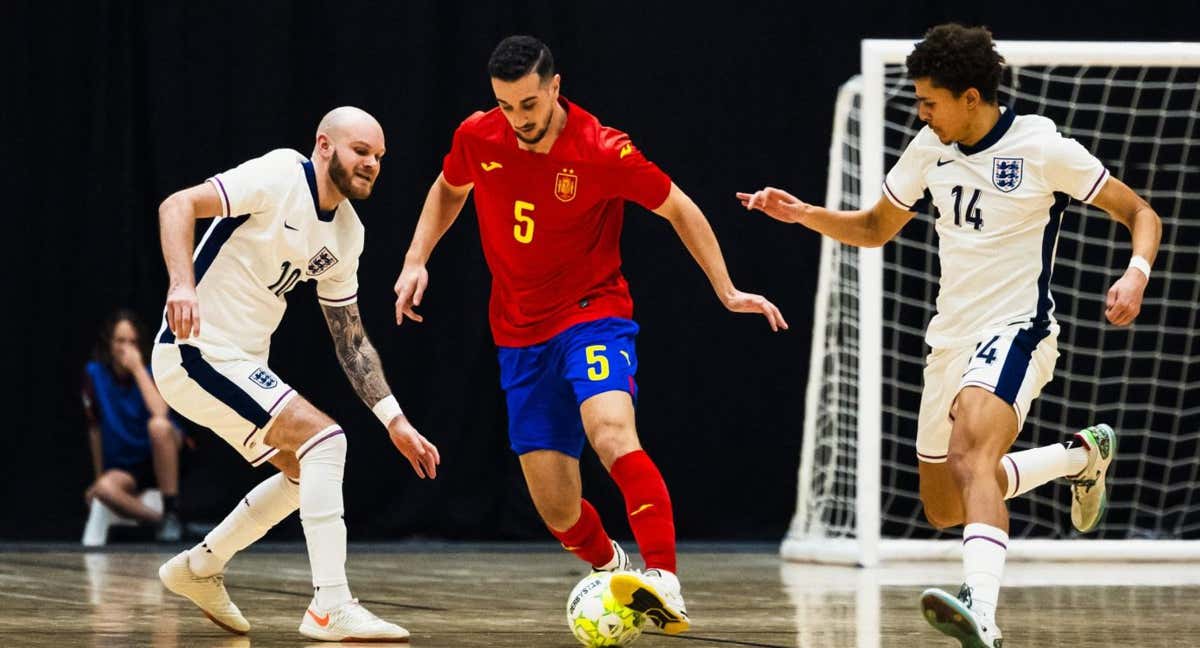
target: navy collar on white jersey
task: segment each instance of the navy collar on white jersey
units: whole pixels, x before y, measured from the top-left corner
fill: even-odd
[[[321,222],[333,222],[336,212],[336,206],[333,210],[323,211],[320,209],[318,192],[316,182],[314,166],[312,160],[305,160],[302,163],[313,202],[317,217]]]
[[[987,149],[996,143],[1010,128],[1015,118],[1016,114],[1012,107],[1004,107],[997,122],[984,137],[975,144],[970,146],[960,143],[957,144],[960,152],[965,155],[969,156]]]

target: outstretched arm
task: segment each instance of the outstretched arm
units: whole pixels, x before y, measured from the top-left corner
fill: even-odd
[[[784,223],[799,223],[811,229],[848,245],[863,247],[879,247],[891,240],[912,217],[913,213],[900,208],[883,196],[871,209],[851,211],[837,211],[805,203],[784,190],[767,187],[752,194],[739,192],[735,195],[747,210],[757,209]]]
[[[699,208],[685,193],[672,183],[667,200],[653,212],[668,220],[685,246],[709,279],[713,289],[725,307],[733,312],[760,313],[766,317],[773,331],[777,331],[781,328],[786,330],[788,326],[778,308],[763,296],[742,292],[736,289],[730,277],[718,243],[709,223]]]
[[[399,326],[406,317],[417,322],[423,321],[423,317],[413,311],[415,306],[419,306],[428,281],[428,274],[425,265],[436,244],[457,218],[468,196],[473,185],[457,186],[450,185],[440,173],[428,193],[401,272],[394,287],[397,296],[396,307],[396,321]]]
[[[1126,185],[1115,177],[1110,177],[1092,203],[1106,212],[1129,229],[1132,241],[1132,255],[1130,266],[1108,291],[1105,315],[1110,323],[1119,326],[1127,326],[1139,315],[1148,276],[1144,271],[1152,267],[1159,247],[1162,229],[1161,220],[1151,206]],[[1145,268],[1139,268],[1140,263],[1134,260],[1140,257],[1145,263]]]
[[[358,305],[354,303],[346,306],[322,306],[339,361],[353,388],[365,404],[372,409],[388,429],[390,437],[397,448],[409,461],[418,476],[436,477],[437,466],[440,462],[440,456],[436,447],[415,430],[396,404],[386,380],[379,355],[367,337],[359,312]]]

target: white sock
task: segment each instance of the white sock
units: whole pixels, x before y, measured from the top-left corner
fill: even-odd
[[[1000,462],[1007,476],[1008,485],[1005,494],[1005,499],[1012,499],[1056,478],[1078,474],[1087,466],[1088,450],[1082,446],[1068,448],[1059,442],[1046,446],[1007,454],[1002,457]]]
[[[347,446],[345,434],[340,427],[332,426],[317,433],[296,450],[300,465],[299,509],[308,549],[317,606],[322,610],[329,610],[350,600],[351,596],[345,571],[347,534],[343,516],[344,511],[342,485]]]
[[[968,523],[963,530],[963,553],[964,581],[972,590],[972,610],[994,617],[999,595],[1000,584],[1005,562],[1008,539],[1008,534],[1000,529],[990,525],[979,523]]]
[[[282,473],[277,473],[252,489],[221,523],[206,535],[205,540],[189,550],[189,567],[195,575],[202,577],[212,576],[223,571],[225,564],[239,551],[261,538],[269,530],[296,510],[299,505],[299,485]]]

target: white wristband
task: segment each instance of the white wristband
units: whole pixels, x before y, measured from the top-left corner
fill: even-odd
[[[1151,270],[1149,262],[1143,257],[1139,255],[1136,255],[1131,258],[1129,262],[1128,267],[1137,269],[1143,273],[1147,279],[1149,279]]]
[[[372,407],[372,411],[386,428],[394,418],[403,414],[402,410],[393,394],[388,396],[382,399]]]

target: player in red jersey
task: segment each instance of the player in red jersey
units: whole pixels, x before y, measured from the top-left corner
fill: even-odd
[[[677,578],[674,525],[670,498],[661,474],[639,444],[634,417],[637,360],[631,296],[620,270],[619,241],[625,200],[632,200],[668,220],[703,270],[727,310],[763,314],[774,331],[788,328],[779,310],[763,296],[739,292],[730,280],[716,238],[700,209],[632,144],[627,134],[601,125],[595,117],[559,96],[560,83],[549,48],[530,36],[512,36],[497,45],[488,66],[498,108],[470,115],[455,132],[452,146],[427,197],[396,288],[396,321],[423,319],[416,311],[429,280],[425,264],[437,242],[454,222],[473,187],[484,253],[493,277],[489,314],[508,405],[510,438],[540,517],[568,551],[600,570],[616,571],[610,585],[619,602],[646,614],[671,635],[688,629],[689,623]],[[578,459],[587,440],[624,495],[629,522],[647,567],[645,573],[631,572],[625,552],[608,537],[594,508],[582,498]]]

